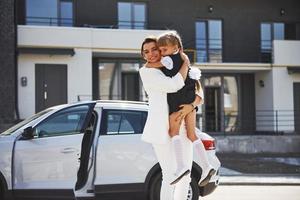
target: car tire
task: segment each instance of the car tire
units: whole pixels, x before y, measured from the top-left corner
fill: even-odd
[[[160,191],[161,187],[162,175],[163,174],[159,173],[153,177],[150,183],[148,197],[149,200],[160,200]],[[188,194],[188,196],[187,200],[198,200],[199,198],[200,191],[196,180],[193,176],[192,178]]]
[[[198,200],[199,198],[200,192],[198,184],[195,177],[192,177],[192,179],[190,185],[188,196],[188,200]]]
[[[3,200],[4,200],[4,191],[1,181],[0,182],[0,199]]]
[[[155,175],[152,179],[150,183],[148,196],[149,198],[147,199],[152,200],[160,200],[160,191],[162,178],[162,174],[160,173],[159,173]]]

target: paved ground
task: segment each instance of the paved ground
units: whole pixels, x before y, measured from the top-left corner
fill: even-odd
[[[252,175],[260,174],[269,175],[291,175],[300,176],[300,153],[288,154],[236,154],[232,153],[228,154],[222,153],[223,154],[218,153],[217,155],[221,163],[223,170],[221,171],[221,175],[239,175],[243,174]]]
[[[236,185],[232,186],[225,186],[221,185],[211,194],[205,197],[200,197],[199,200],[285,200],[283,199],[292,200],[300,200],[300,187],[298,186],[256,186],[250,185],[252,186],[246,185],[240,186]]]

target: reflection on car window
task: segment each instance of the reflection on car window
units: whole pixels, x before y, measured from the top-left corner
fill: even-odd
[[[142,111],[141,111],[119,110],[104,110],[103,113],[103,117],[104,115],[101,125],[101,134],[111,135],[114,134],[141,134],[143,130],[145,124],[147,113],[148,112]]]
[[[28,123],[29,123],[34,120],[42,116],[43,115],[44,115],[53,110],[54,109],[49,108],[49,109],[44,110],[34,115],[29,118],[22,121],[5,131],[6,132],[1,133],[1,135],[9,135],[11,134],[18,129]]]
[[[84,122],[86,116],[89,109],[89,105],[85,105],[81,106],[73,107],[66,109],[54,114],[41,123],[35,127],[35,134],[40,138],[45,137],[49,137],[66,135],[75,134],[79,134]]]

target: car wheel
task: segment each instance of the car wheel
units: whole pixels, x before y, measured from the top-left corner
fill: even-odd
[[[149,196],[148,194],[149,200],[160,200],[160,193],[162,177],[161,173],[160,173],[156,175],[155,175],[152,180],[150,184],[149,191]],[[197,182],[195,178],[192,178],[189,189],[188,194],[187,200],[197,200],[199,199],[199,195],[200,193],[199,188]]]

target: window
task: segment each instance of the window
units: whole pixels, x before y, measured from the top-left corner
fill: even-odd
[[[223,95],[224,109],[224,128],[226,132],[232,132],[238,130],[238,106],[239,108],[238,101],[238,82],[237,77],[233,76],[224,76],[224,82],[223,87],[224,87],[223,91],[224,91]]]
[[[103,115],[103,119],[101,123],[101,135],[128,134],[141,134],[143,131],[147,116],[147,112],[143,111],[118,110],[104,110]]]
[[[60,26],[73,26],[73,1],[71,0],[26,0],[26,24],[31,25],[39,25]]]
[[[141,89],[138,71],[141,66],[140,60],[120,60],[118,59],[113,61],[109,60],[103,60],[99,62],[97,68],[97,72],[94,76],[96,81],[95,82],[97,88],[98,86],[98,99],[106,100],[110,99],[121,100],[119,99],[126,100],[136,101],[141,99]]]
[[[60,25],[63,26],[72,26],[73,24],[73,2],[71,1],[66,0],[62,0],[61,2],[60,0]]]
[[[57,113],[54,114],[39,124],[35,127],[35,135],[36,135],[40,138],[45,137],[62,136],[64,135],[79,134],[84,122],[87,113],[89,109],[89,105],[84,105],[82,106],[72,107],[61,111]]]
[[[284,23],[261,23],[261,62],[271,62],[272,60],[272,44],[273,40],[284,40],[285,36],[285,28]]]
[[[222,21],[220,20],[209,20],[205,21],[200,21],[196,22],[196,51],[197,49],[196,56],[197,62],[211,62],[215,63],[222,62]]]
[[[146,7],[145,3],[122,2],[118,2],[118,27],[121,29],[145,29],[146,19]]]

